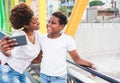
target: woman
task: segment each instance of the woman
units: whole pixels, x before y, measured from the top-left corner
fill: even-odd
[[[16,40],[8,40],[7,41],[8,37],[4,37],[1,41],[1,55],[3,56],[0,60],[3,65],[0,65],[0,83],[26,83],[25,78],[26,77],[24,71],[31,63],[32,60],[37,57],[40,52],[41,48],[40,47],[40,34],[37,30],[39,29],[39,23],[37,18],[35,17],[33,12],[29,6],[28,6],[23,2],[21,2],[21,3],[17,5],[11,10],[10,17],[10,21],[12,25],[13,28],[18,30],[19,31],[15,32],[13,36],[21,35],[25,35],[27,39],[27,45],[26,45],[15,47],[14,48],[10,46],[14,46],[17,45],[16,42],[15,43],[11,43],[9,42],[13,42]],[[3,58],[5,55],[6,57],[3,60]]]

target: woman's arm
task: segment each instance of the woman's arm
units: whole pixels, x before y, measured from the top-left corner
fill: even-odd
[[[42,58],[42,53],[43,55],[42,51],[43,50],[41,50],[38,56],[31,62],[32,64],[36,63],[40,63]]]

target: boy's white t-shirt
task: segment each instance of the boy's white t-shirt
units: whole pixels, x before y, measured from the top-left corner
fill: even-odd
[[[48,35],[44,35],[41,39],[41,45],[43,53],[42,61],[41,66],[41,73],[43,73],[50,76],[62,76],[66,74],[67,74],[67,69],[66,56],[69,50],[70,51],[75,50],[76,48],[76,46],[74,42],[73,38],[65,34],[62,34],[59,38],[51,39],[46,36]]]
[[[35,31],[35,44],[33,44],[28,40],[27,36],[26,36],[27,40],[27,45],[20,46],[16,47],[12,50],[12,56],[11,57],[7,57],[5,61],[5,59],[3,60],[4,64],[6,61],[9,65],[11,67],[16,71],[20,73],[24,73],[22,72],[30,65],[32,60],[37,57],[41,49],[40,43],[40,39],[41,33],[40,35],[39,31]],[[14,36],[21,35],[27,35],[25,33],[24,31],[19,31],[15,33]]]

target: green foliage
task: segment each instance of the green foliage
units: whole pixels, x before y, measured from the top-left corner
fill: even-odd
[[[18,0],[21,1],[25,2],[27,0]]]
[[[99,0],[93,0],[95,1],[91,1],[89,4],[90,7],[95,6],[101,6],[105,4],[105,3]]]
[[[62,8],[61,6],[59,10],[62,12],[67,13],[67,7],[66,6],[62,6]]]

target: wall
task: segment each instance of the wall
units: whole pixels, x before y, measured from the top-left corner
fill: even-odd
[[[120,23],[81,23],[78,28],[74,38],[77,46],[77,49],[81,56],[96,55],[94,56],[99,55],[112,54],[116,53],[120,53]]]

